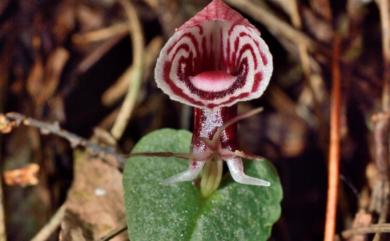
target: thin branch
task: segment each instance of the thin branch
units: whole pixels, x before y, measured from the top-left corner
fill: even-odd
[[[0,133],[6,133],[11,132],[13,128],[18,127],[21,125],[37,128],[41,131],[42,134],[53,134],[68,140],[73,148],[79,147],[83,147],[90,153],[101,158],[118,167],[122,167],[125,159],[122,155],[117,154],[113,148],[109,147],[103,147],[97,144],[91,142],[83,138],[61,128],[57,122],[53,123],[49,123],[31,118],[19,113],[12,112],[10,113],[0,115]],[[115,163],[112,161],[115,160]]]
[[[302,43],[306,46],[311,50],[319,50],[322,52],[327,52],[321,48],[321,46],[303,33],[291,27],[290,25],[274,15],[268,10],[259,6],[259,5],[255,4],[250,1],[234,0],[225,0],[230,4],[235,7],[243,11],[266,26],[269,31],[275,35],[279,36],[283,36],[287,38],[291,41],[295,43]]]
[[[4,201],[3,183],[0,179],[0,241],[6,241],[7,239],[5,223],[5,219],[4,204],[3,199]]]
[[[379,214],[378,223],[379,224],[385,223],[387,218],[389,202],[389,159],[389,139],[388,137],[390,129],[390,112],[380,112],[372,117],[373,126],[374,126],[373,132],[374,136],[375,156],[375,163],[378,169],[379,173],[379,177],[374,185],[372,192],[371,203],[371,210],[375,210]],[[378,232],[374,237],[373,241],[379,241],[381,236]]]
[[[10,63],[13,61],[8,56],[12,55],[15,48],[12,47],[14,41],[12,41],[13,37],[4,42],[4,50],[0,57],[0,73],[2,73],[0,76],[0,113],[4,111],[6,101],[8,86],[9,73],[8,69],[10,68]],[[3,183],[0,179],[0,241],[7,241],[6,224],[5,215],[4,200],[4,196]],[[0,160],[4,160],[3,152],[3,139],[0,135]],[[4,170],[4,161],[2,162],[0,170]]]
[[[216,144],[221,137],[222,133],[222,132],[230,126],[240,121],[241,120],[246,119],[263,111],[263,107],[259,107],[238,115],[228,121],[222,126],[218,128],[216,132],[215,132],[211,141],[212,143]]]
[[[139,156],[152,157],[172,157],[180,159],[184,159],[187,160],[192,159],[195,157],[190,153],[183,153],[165,152],[133,152],[135,153],[130,153],[128,157],[135,157]]]
[[[119,41],[124,37],[119,35],[108,39],[98,46],[90,53],[85,57],[83,59],[79,64],[77,68],[77,71],[79,75],[81,75],[86,72],[93,66],[106,54],[116,45],[120,42]]]
[[[125,231],[127,230],[127,225],[125,224],[122,225],[112,230],[108,233],[102,237],[95,241],[108,241]]]
[[[65,215],[66,208],[65,204],[63,204],[52,217],[48,223],[30,240],[33,241],[44,241],[48,239],[57,229],[60,225]]]
[[[126,0],[120,0],[121,5],[125,10],[128,18],[129,26],[129,32],[131,37],[133,48],[132,46],[133,54],[133,66],[132,70],[131,83],[129,86],[128,91],[121,108],[117,118],[111,130],[113,137],[117,139],[120,139],[124,132],[132,113],[137,99],[143,76],[144,50],[144,39],[140,22],[135,9],[131,2]]]
[[[390,15],[389,0],[376,0],[380,12],[382,31],[382,33],[383,67],[384,65],[383,78],[382,107],[382,112],[374,115],[372,119],[374,124],[375,156],[375,160],[380,176],[377,183],[374,187],[372,194],[372,203],[373,209],[379,213],[378,224],[382,224],[386,222],[389,209],[389,167],[390,163],[389,152],[389,141],[388,137],[390,132]],[[376,233],[372,241],[379,241],[381,238],[381,233]]]
[[[386,223],[384,224],[375,224],[365,227],[360,227],[346,230],[342,232],[342,236],[346,239],[354,235],[358,235],[374,233],[390,233],[390,224]]]
[[[126,93],[129,88],[130,81],[133,75],[132,71],[134,66],[133,65],[128,67],[128,68],[109,89],[106,90],[102,97],[102,103],[106,106],[111,106],[116,102],[124,97]],[[144,56],[144,65],[143,70],[144,68],[143,81],[145,81],[150,75],[150,73],[153,73],[153,65],[159,53],[163,43],[163,39],[160,37],[156,37],[150,42],[145,49]]]
[[[315,112],[317,116],[318,120],[321,120],[321,113],[322,113],[321,109],[320,102],[324,95],[322,85],[323,81],[322,78],[317,75],[318,78],[321,79],[321,84],[316,84],[316,80],[314,74],[311,69],[310,62],[310,58],[307,47],[304,42],[298,41],[294,43],[297,45],[298,51],[299,56],[302,67],[304,80],[306,84],[305,88],[306,87],[311,95],[314,105]],[[297,30],[301,30],[302,26],[301,19],[299,13],[297,0],[291,0],[286,2],[289,3],[290,17],[293,25]],[[301,92],[303,93],[306,91],[304,90]]]
[[[340,60],[340,40],[338,35],[335,35],[332,60],[332,82],[330,123],[330,138],[328,172],[328,185],[327,202],[325,226],[325,230],[324,241],[334,241],[336,224],[337,206],[339,183],[339,172],[340,150],[340,133],[341,99]]]
[[[302,66],[303,72],[305,76],[305,77],[308,81],[311,75],[309,55],[308,54],[306,45],[302,42],[298,41],[296,43],[298,47],[299,55]],[[302,26],[302,24],[299,13],[298,7],[297,0],[290,0],[292,1],[288,1],[288,2],[290,6],[290,17],[293,25],[296,29],[301,30]],[[314,96],[314,92],[312,89],[313,94]]]
[[[382,31],[382,45],[384,65],[384,75],[383,80],[384,82],[382,98],[383,104],[383,111],[390,111],[390,5],[389,0],[377,0],[377,4],[380,12]]]
[[[126,155],[117,153],[113,148],[99,145],[91,142],[79,136],[61,128],[58,123],[49,123],[31,118],[19,113],[12,112],[5,114],[0,114],[0,133],[10,133],[13,129],[22,125],[39,129],[42,134],[52,134],[60,137],[70,142],[71,146],[74,148],[81,147],[93,155],[98,157],[112,165],[122,170],[125,160],[131,157],[145,156],[146,157],[171,157],[188,160],[189,159],[194,158],[191,153],[156,152],[137,152]],[[114,159],[116,163],[112,163]]]
[[[375,148],[375,159],[378,170],[380,175],[381,175],[381,179],[388,179],[389,177],[389,149],[388,147],[390,143],[389,142],[388,134],[390,130],[390,112],[381,112],[373,115],[372,120],[374,128],[373,129]]]
[[[127,23],[116,23],[114,25],[85,33],[81,33],[75,34],[72,38],[73,43],[81,45],[90,44],[90,43],[102,41],[119,35],[124,34],[128,31],[128,28]]]

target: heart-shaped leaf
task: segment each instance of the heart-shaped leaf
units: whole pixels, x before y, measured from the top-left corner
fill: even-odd
[[[189,182],[179,184],[171,186],[163,186],[158,182],[184,170],[189,166],[187,161],[174,158],[148,157],[131,157],[126,164],[124,176],[125,203],[129,237],[131,241],[265,241],[269,237],[272,226],[280,216],[280,202],[282,198],[282,189],[276,172],[268,161],[254,161],[247,164],[246,172],[250,175],[271,181],[271,187],[258,187],[239,184],[232,181],[230,177],[223,181],[223,185],[207,199],[202,198],[198,190]],[[149,134],[140,140],[132,152],[189,152],[191,133],[182,130],[162,129]]]

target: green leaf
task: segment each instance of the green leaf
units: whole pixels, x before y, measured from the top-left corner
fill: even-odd
[[[258,187],[239,184],[232,181],[230,177],[223,179],[222,186],[207,199],[203,199],[197,189],[189,182],[168,186],[162,186],[159,182],[188,168],[188,161],[174,158],[148,157],[139,157],[131,157],[126,164],[124,174],[125,203],[129,237],[131,241],[265,241],[269,237],[272,226],[278,219],[281,211],[280,204],[282,197],[282,190],[276,171],[268,161],[249,161],[245,171],[250,175],[268,180],[272,183],[270,187]],[[188,131],[167,129],[162,129],[149,134],[140,140],[132,152],[188,152],[190,147],[191,135]]]

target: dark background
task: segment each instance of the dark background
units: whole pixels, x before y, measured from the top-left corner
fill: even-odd
[[[337,233],[350,228],[357,219],[366,224],[375,223],[378,216],[377,212],[371,210],[372,190],[378,171],[375,165],[372,115],[382,110],[381,99],[385,67],[382,45],[381,21],[377,1],[341,0],[302,0],[297,3],[298,12],[291,11],[295,1],[267,0],[231,0],[232,5],[251,3],[259,9],[266,9],[267,13],[277,19],[268,22],[269,16],[254,14],[242,7],[236,8],[256,26],[269,46],[274,58],[274,73],[269,87],[262,98],[241,104],[240,111],[263,105],[264,112],[240,123],[239,134],[241,149],[267,157],[278,168],[284,191],[282,218],[275,226],[270,241],[322,241],[324,228],[327,182],[327,166],[329,142],[333,54],[336,34],[341,40],[339,47],[342,95],[340,116],[341,121],[340,185],[338,205]],[[63,128],[83,137],[108,145],[108,140],[95,132],[96,128],[105,134],[109,133],[128,88],[119,87],[119,93],[111,90],[133,62],[132,42],[127,29],[127,18],[122,5],[114,0],[0,0],[0,112],[17,112],[48,122],[58,121]],[[72,148],[67,141],[53,135],[47,135],[34,128],[14,128],[11,133],[1,136],[1,166],[4,173],[36,163],[40,168],[38,175],[39,183],[34,185],[9,184],[3,183],[3,208],[5,212],[5,228],[8,240],[30,240],[66,200],[72,208],[62,225],[63,237],[79,229],[86,240],[99,238],[99,216],[92,217],[74,206],[83,206],[81,201],[67,193],[71,189],[83,190],[88,184],[76,182],[77,176],[91,176],[91,180],[99,178],[93,168],[77,168],[77,159],[99,164],[96,170],[101,170],[102,161],[91,158]],[[118,153],[128,153],[139,138],[153,130],[165,127],[191,129],[191,110],[179,103],[173,102],[157,88],[153,77],[154,65],[159,49],[176,28],[209,2],[201,0],[134,0],[133,4],[140,19],[145,40],[145,55],[144,76],[130,121],[124,133],[115,145]],[[297,29],[316,46],[307,48],[307,43],[296,37],[291,38],[279,25],[284,24],[290,30]],[[123,215],[119,206],[118,212],[109,213],[111,225],[118,226]],[[120,172],[113,168],[116,174],[115,192],[121,193]],[[92,198],[85,206],[103,205]],[[367,215],[363,221],[355,217],[359,211]],[[308,56],[308,62],[302,65],[302,55]],[[301,24],[293,21],[294,13],[301,20]],[[105,35],[90,35],[105,29]],[[57,240],[58,232],[50,239]],[[104,98],[115,98],[107,102]],[[125,235],[117,240],[125,240]],[[117,202],[109,199],[107,203]]]

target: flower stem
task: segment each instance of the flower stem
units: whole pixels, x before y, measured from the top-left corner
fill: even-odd
[[[237,119],[237,106],[232,106],[230,107],[223,107],[212,110],[195,108],[194,111],[194,125],[192,141],[192,153],[203,153],[205,152],[214,153],[218,152],[218,148],[222,148],[226,150],[233,151],[238,149],[237,136],[237,121],[229,122]],[[219,158],[213,157],[203,161],[206,161],[202,171],[200,185],[200,190],[203,197],[208,197],[217,189],[221,181],[223,168],[223,161]],[[222,132],[218,134],[218,138],[214,139],[214,135],[218,132],[219,128],[223,128]],[[209,140],[208,144],[203,140]]]

